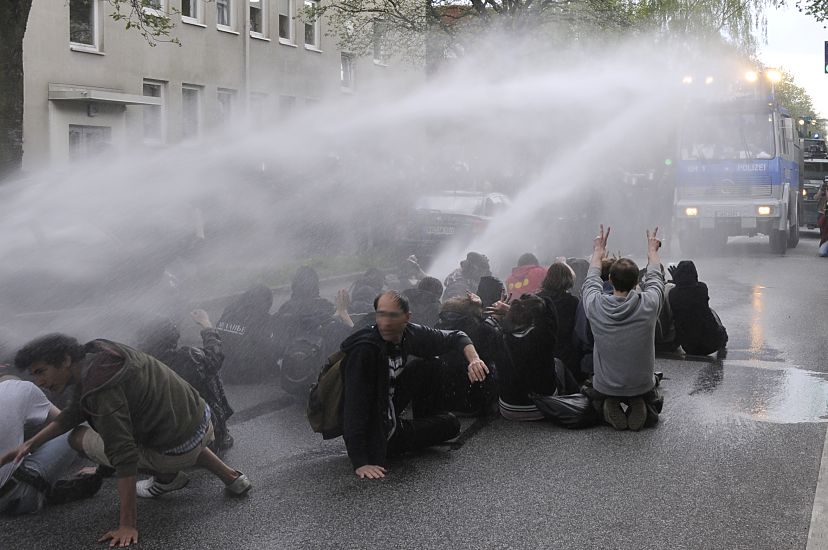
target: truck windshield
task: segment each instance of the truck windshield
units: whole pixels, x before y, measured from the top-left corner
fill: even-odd
[[[775,156],[772,115],[768,113],[737,113],[710,112],[687,119],[682,135],[680,153],[682,160],[725,160],[770,159]]]

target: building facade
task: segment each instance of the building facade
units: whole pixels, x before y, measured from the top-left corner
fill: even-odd
[[[174,25],[171,35],[181,43],[160,42],[153,48],[140,33],[111,17],[114,7],[106,0],[34,0],[24,41],[25,96],[24,103],[24,171],[109,151],[161,147],[197,138],[217,126],[247,118],[254,124],[277,124],[281,117],[327,98],[359,91],[361,83],[378,82],[393,70],[382,60],[360,59],[337,49],[335,39],[326,35],[325,21],[309,23],[297,17],[305,7],[312,7],[317,0],[146,0],[150,14],[168,13]]]

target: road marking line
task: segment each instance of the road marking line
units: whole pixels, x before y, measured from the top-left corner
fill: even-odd
[[[825,438],[812,511],[806,550],[823,550],[828,549],[828,431]]]

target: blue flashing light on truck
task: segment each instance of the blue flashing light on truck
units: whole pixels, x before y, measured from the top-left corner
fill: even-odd
[[[688,105],[679,136],[679,148],[675,169],[674,224],[682,250],[692,255],[706,248],[724,246],[730,236],[751,236],[762,234],[769,236],[771,249],[781,255],[799,243],[800,194],[802,150],[789,112],[775,101],[772,85],[769,96],[758,90],[748,96],[719,101],[699,101]]]

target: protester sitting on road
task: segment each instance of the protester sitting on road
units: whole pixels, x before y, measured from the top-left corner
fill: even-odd
[[[594,374],[591,388],[586,391],[594,404],[601,409],[604,419],[617,430],[629,429],[635,431],[657,422],[661,399],[654,370],[655,361],[654,334],[660,306],[663,298],[664,284],[658,251],[661,243],[657,238],[657,227],[653,232],[647,231],[648,261],[647,273],[641,285],[641,290],[635,290],[639,271],[635,262],[627,258],[618,259],[610,268],[609,279],[613,289],[612,295],[605,294],[600,276],[602,262],[607,252],[606,247],[610,229],[605,232],[602,224],[599,235],[594,239],[594,250],[588,275],[583,287],[582,302],[594,336]],[[626,405],[626,411],[621,408],[622,403]]]
[[[500,413],[506,419],[516,421],[527,421],[542,420],[543,416],[532,401],[530,394],[553,395],[560,393],[554,354],[556,344],[557,324],[555,314],[539,295],[525,294],[510,303],[500,302],[492,308],[499,314],[504,316],[501,332],[503,355],[496,359],[500,395],[499,400]]]
[[[655,348],[656,352],[674,352],[678,348],[679,344],[676,338],[676,332],[674,318],[669,301],[669,295],[675,284],[672,282],[666,282],[665,284],[663,297],[656,326],[655,337]],[[643,281],[643,277],[647,274],[645,268],[640,275],[640,281]],[[664,276],[663,264],[661,267],[662,276]]]
[[[84,475],[65,480],[79,456],[69,444],[68,436],[64,434],[48,442],[28,455],[19,463],[6,463],[0,467],[0,514],[17,515],[39,512],[45,503],[65,502],[93,496],[99,489],[102,483],[102,476],[95,474]],[[8,366],[2,365],[0,371],[0,456],[18,448],[24,441],[24,432],[42,427],[57,417],[60,411],[50,403],[42,391],[30,382],[22,381],[8,373]]]
[[[344,438],[348,454],[358,477],[375,479],[385,477],[388,456],[433,445],[457,436],[460,428],[458,420],[453,415],[440,412],[437,407],[440,393],[438,386],[440,363],[433,359],[408,362],[409,357],[432,358],[454,349],[462,350],[468,363],[468,377],[473,383],[484,380],[489,371],[467,336],[460,331],[446,332],[410,323],[408,299],[395,291],[386,291],[375,299],[377,324],[354,333],[341,344],[346,356],[342,365],[344,386]],[[405,419],[400,416],[409,403],[413,404],[413,419]]]
[[[697,355],[708,355],[724,348],[728,340],[728,334],[717,314],[709,306],[708,288],[705,283],[699,281],[696,266],[691,260],[680,261],[671,274],[675,287],[669,292],[669,302],[674,318],[676,333],[676,341],[682,348],[686,354]]]
[[[283,353],[290,345],[292,340],[298,336],[313,333],[318,333],[320,329],[332,321],[336,309],[334,304],[328,300],[320,296],[319,279],[317,272],[311,267],[303,266],[298,269],[291,283],[291,296],[286,302],[282,304],[273,317],[274,336],[278,347]]]
[[[438,321],[441,304],[440,299],[443,292],[443,285],[437,278],[426,276],[418,283],[416,288],[410,288],[401,292],[409,301],[411,312],[411,322],[425,326],[434,327]]]
[[[584,301],[580,300],[576,315],[574,332],[576,348],[581,356],[581,367],[582,375],[590,385],[594,372],[594,361],[593,357],[594,345],[594,339],[591,328],[584,309]],[[602,283],[602,292],[610,295],[614,292],[612,286],[609,280],[609,272],[616,259],[607,257],[602,260],[600,276]],[[579,295],[583,292],[579,290]]]
[[[400,264],[395,275],[396,281],[389,285],[392,289],[402,292],[408,289],[417,288],[420,281],[427,277],[426,273],[422,269],[419,264],[416,256],[411,255],[404,259]]]
[[[480,298],[484,309],[492,306],[497,302],[503,300],[508,301],[508,296],[506,296],[504,283],[499,279],[493,276],[484,276],[481,277],[475,294]]]
[[[202,348],[188,346],[178,347],[180,333],[176,325],[168,319],[162,319],[144,328],[139,336],[139,349],[151,355],[169,367],[196,389],[211,410],[216,440],[209,446],[214,451],[227,449],[233,446],[234,441],[228,430],[227,422],[234,412],[228,401],[220,374],[224,357],[222,351],[222,344],[219,334],[213,327],[206,311],[198,309],[191,313],[192,318],[201,328]]]
[[[503,354],[499,347],[503,345],[497,325],[485,322],[483,304],[478,296],[471,294],[464,297],[455,297],[442,304],[436,328],[447,331],[461,331],[469,337],[484,363],[489,367],[490,373],[483,382],[470,382],[467,373],[468,362],[462,352],[454,350],[440,356],[444,364],[442,386],[446,410],[486,416],[496,404],[498,395],[495,357]]]
[[[444,301],[457,296],[464,297],[467,292],[476,293],[481,277],[487,276],[491,275],[489,260],[485,255],[475,252],[469,252],[465,260],[460,262],[460,267],[449,274],[444,281],[445,290],[442,299]]]
[[[225,308],[219,320],[216,324],[216,328],[221,338],[224,358],[222,378],[225,382],[248,383],[258,383],[264,378],[277,376],[278,353],[273,338],[272,320],[269,312],[273,302],[273,296],[270,288],[263,285],[255,285],[237,298]]]
[[[539,261],[535,255],[531,253],[524,253],[518,259],[517,266],[513,268],[511,273],[506,279],[505,284],[507,293],[516,296],[535,293],[540,290],[542,281],[546,275],[547,270],[539,265]]]
[[[15,356],[17,369],[29,371],[38,386],[60,392],[71,383],[75,382],[75,393],[69,405],[45,428],[0,459],[0,465],[20,460],[50,441],[72,430],[69,440],[73,448],[99,464],[115,468],[120,502],[120,519],[118,528],[104,534],[99,542],[111,541],[111,546],[124,546],[138,542],[136,496],[151,498],[185,487],[189,479],[183,469],[197,465],[205,468],[222,480],[228,493],[234,496],[244,495],[252,486],[247,476],[227,466],[206,446],[213,440],[213,426],[210,409],[195,389],[153,357],[124,345],[105,340],[95,340],[81,346],[74,338],[60,334],[50,334],[26,344]],[[138,469],[154,473],[154,477],[135,483]],[[80,425],[88,421],[91,427]]]
[[[556,313],[558,332],[557,330],[555,356],[560,359],[574,379],[579,383],[583,381],[586,376],[581,369],[581,354],[575,340],[575,323],[580,301],[570,293],[575,277],[574,271],[566,263],[556,262],[550,266],[537,294],[553,306]]]
[[[575,274],[575,279],[570,293],[580,299],[582,286],[586,276],[589,266],[589,262],[582,258],[567,258],[566,262],[572,269]]]

